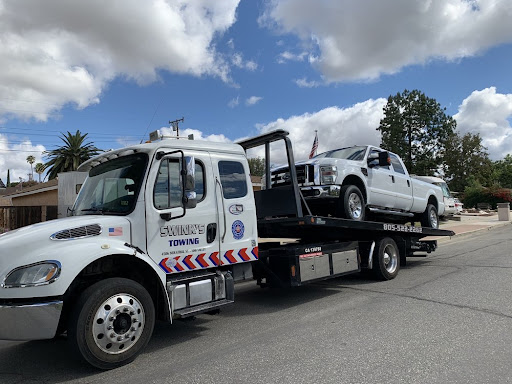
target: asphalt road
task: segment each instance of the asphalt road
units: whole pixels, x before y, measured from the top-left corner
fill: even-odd
[[[0,341],[0,383],[182,383],[512,383],[512,233],[509,226],[466,237],[459,237],[442,243],[438,251],[426,258],[410,259],[394,281],[378,282],[356,276],[336,279],[304,287],[283,291],[258,288],[253,282],[237,286],[234,304],[216,316],[202,315],[191,321],[157,325],[153,337],[144,354],[130,365],[106,372],[96,370],[69,355],[65,339],[24,343]]]

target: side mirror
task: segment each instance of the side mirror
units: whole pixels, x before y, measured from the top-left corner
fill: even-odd
[[[184,205],[187,208],[195,208],[197,203],[197,196],[195,190],[195,158],[192,156],[185,156],[184,159],[184,173],[185,171]]]
[[[389,153],[386,151],[382,151],[384,152],[379,152],[378,157],[379,162],[378,163],[379,166],[389,166],[391,163],[391,159],[390,161]]]

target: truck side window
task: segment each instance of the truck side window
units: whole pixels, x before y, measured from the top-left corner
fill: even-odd
[[[165,209],[178,207],[182,207],[182,191],[180,171],[180,162],[176,159],[165,159],[161,162],[154,188],[154,206],[158,209]],[[200,162],[196,162],[195,169],[195,189],[198,202],[204,198],[204,171],[203,166]]]
[[[222,185],[224,198],[229,199],[238,198],[246,196],[248,191],[247,184],[247,178],[242,163],[234,161],[219,161],[218,165],[221,182]]]
[[[391,162],[393,167],[396,173],[405,174],[405,171],[399,160],[397,156],[393,154],[389,154],[390,156]]]

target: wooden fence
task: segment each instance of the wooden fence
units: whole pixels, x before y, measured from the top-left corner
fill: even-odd
[[[58,206],[15,206],[13,207],[0,207],[0,231],[3,229],[11,230],[32,224],[57,218]]]

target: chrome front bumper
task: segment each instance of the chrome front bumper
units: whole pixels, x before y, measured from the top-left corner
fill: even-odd
[[[31,304],[24,304],[0,305],[0,340],[11,340],[24,341],[33,340],[50,339],[54,337],[59,323],[63,305],[63,301],[51,301],[51,302]]]
[[[320,198],[318,199],[324,198],[328,198],[339,197],[341,188],[341,186],[337,185],[322,185],[320,186],[305,186],[300,188],[302,193],[305,198],[309,198],[313,199]]]

